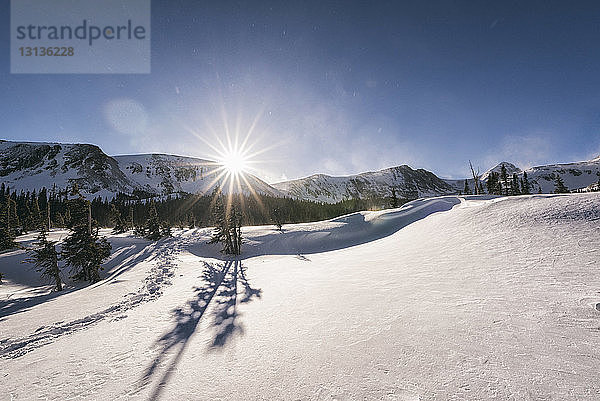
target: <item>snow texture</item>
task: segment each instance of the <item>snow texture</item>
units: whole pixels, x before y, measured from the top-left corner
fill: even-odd
[[[23,250],[0,254],[0,270],[7,276],[0,288],[0,397],[7,399],[132,399],[137,400],[234,399],[345,400],[368,399],[420,400],[600,400],[598,339],[600,334],[600,193],[508,197],[443,197],[416,201],[394,210],[355,213],[328,221],[284,226],[283,233],[270,226],[246,227],[242,258],[229,260],[218,253],[218,246],[206,244],[210,229],[176,230],[174,238],[152,243],[125,235],[109,236],[115,250],[100,282],[87,288],[69,283],[64,294],[48,293],[22,263]],[[34,234],[19,239],[27,247]],[[65,233],[56,231],[51,234],[57,239]]]

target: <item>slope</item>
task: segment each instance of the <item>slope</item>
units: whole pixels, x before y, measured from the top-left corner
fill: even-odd
[[[322,174],[313,175],[305,178],[273,184],[274,187],[294,197],[310,200],[333,203],[352,198],[389,197],[393,187],[397,192],[398,196],[413,198],[442,195],[455,192],[452,187],[432,173],[423,169],[414,170],[408,166],[404,165],[378,171],[361,173],[356,175],[334,177]]]
[[[506,198],[455,198],[452,210],[438,201],[426,214],[427,202],[413,204],[411,208],[423,218],[411,222],[410,208],[374,213],[361,213],[311,225],[286,226],[283,234],[270,227],[248,227],[245,232],[247,255],[242,261],[219,258],[215,247],[204,244],[209,230],[187,230],[149,250],[149,257],[97,285],[60,296],[48,302],[3,317],[0,327],[1,385],[7,395],[20,398],[155,399],[391,399],[410,400],[459,399],[534,399],[597,400],[600,387],[595,379],[600,365],[600,352],[596,345],[600,322],[597,263],[600,258],[600,194],[573,194],[560,196],[542,195]],[[158,284],[161,295],[129,307],[122,306],[130,293],[143,286],[152,269],[166,269],[170,285]],[[9,349],[13,344],[38,338],[41,332],[47,336],[21,354]],[[382,235],[377,223],[392,219],[400,230]],[[357,244],[348,232],[364,233],[371,241]],[[274,255],[278,247],[289,240],[298,246]],[[329,225],[332,237],[316,235]],[[331,251],[319,251],[318,242]]]

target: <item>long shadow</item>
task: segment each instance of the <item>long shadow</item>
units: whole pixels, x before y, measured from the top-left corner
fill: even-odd
[[[154,244],[145,246],[140,250],[137,244],[129,249],[122,250],[123,248],[115,250],[115,253],[121,251],[118,255],[102,266],[104,271],[108,272],[108,275],[99,282],[91,286],[85,283],[80,282],[70,283],[68,287],[59,292],[54,291],[49,293],[44,293],[40,295],[34,295],[0,301],[0,317],[3,317],[26,311],[38,305],[63,295],[85,288],[107,284],[114,282],[117,277],[128,271],[139,263],[149,258],[157,250]],[[63,277],[63,283],[69,283],[69,279],[65,279],[65,275],[68,274],[67,269],[60,273]],[[114,267],[121,265],[117,270],[113,271]]]
[[[146,369],[142,378],[140,388],[147,386],[159,367],[168,356],[169,350],[179,347],[175,355],[149,398],[151,400],[158,400],[163,389],[168,382],[173,371],[177,365],[187,345],[189,340],[195,331],[210,302],[215,295],[225,276],[232,263],[228,262],[223,265],[222,269],[218,269],[213,265],[205,262],[205,268],[202,276],[205,286],[195,288],[196,296],[187,302],[185,307],[173,310],[176,320],[176,324],[171,330],[163,335],[157,342],[160,347],[159,353],[147,369]]]
[[[243,335],[243,326],[238,320],[239,313],[237,307],[238,302],[245,303],[250,301],[254,298],[260,298],[262,290],[252,288],[245,276],[245,269],[238,260],[233,263],[233,268],[228,276],[223,282],[220,290],[217,295],[214,324],[216,331],[212,344],[212,348],[219,348],[224,346],[234,333],[238,332]],[[238,294],[239,288],[238,281],[243,288],[243,294]],[[238,301],[239,295],[242,296]]]
[[[138,391],[149,385],[163,363],[170,358],[168,365],[152,391],[149,400],[158,400],[176,368],[190,340],[211,302],[215,305],[214,320],[212,326],[217,330],[210,348],[223,347],[234,332],[243,332],[241,324],[237,321],[239,313],[236,304],[248,302],[255,298],[260,298],[262,290],[251,287],[245,275],[245,270],[238,260],[229,260],[220,265],[205,263],[205,269],[202,276],[205,286],[195,288],[196,295],[183,306],[173,311],[176,321],[175,326],[156,341],[160,348],[158,354],[144,372]],[[169,358],[170,350],[176,350],[175,354]],[[244,290],[238,294],[240,287]]]
[[[52,292],[43,294],[0,301],[0,318],[28,310],[33,307],[62,295],[75,291],[77,288],[64,289],[62,292]]]

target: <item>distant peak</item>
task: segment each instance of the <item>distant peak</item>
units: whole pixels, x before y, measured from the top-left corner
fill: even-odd
[[[500,162],[495,168],[499,168],[499,170],[503,166],[507,169],[519,169],[515,165],[509,162],[503,161],[504,162]]]

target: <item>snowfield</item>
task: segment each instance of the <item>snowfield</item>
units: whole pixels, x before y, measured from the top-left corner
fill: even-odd
[[[114,248],[101,282],[91,286],[68,284],[64,293],[52,293],[22,261],[27,255],[21,250],[0,254],[0,270],[6,277],[0,288],[0,400],[129,400],[511,400],[600,400],[600,193],[509,197],[442,197],[413,201],[399,209],[356,213],[325,222],[285,225],[281,233],[271,226],[245,228],[243,254],[240,259],[223,258],[216,245],[206,245],[210,229],[176,231],[174,237],[154,243],[124,235],[109,236]],[[25,246],[33,242],[34,234],[19,238]],[[52,238],[65,237],[66,231],[53,231]]]

